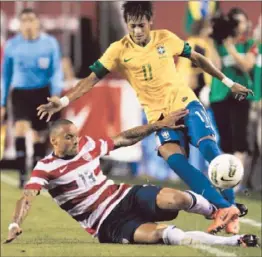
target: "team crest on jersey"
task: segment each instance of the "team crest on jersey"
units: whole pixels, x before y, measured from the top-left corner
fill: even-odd
[[[160,55],[163,55],[166,51],[164,47],[164,46],[161,45],[157,47],[157,50]]]
[[[163,137],[164,141],[166,141],[170,139],[170,136],[168,131],[165,131],[161,132],[161,133]]]
[[[82,158],[87,161],[91,161],[92,160],[92,156],[88,153],[87,153],[83,155]]]

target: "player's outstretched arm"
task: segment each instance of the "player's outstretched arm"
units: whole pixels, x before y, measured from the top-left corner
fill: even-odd
[[[37,109],[40,120],[47,116],[47,122],[49,121],[53,114],[59,111],[65,107],[71,102],[79,98],[91,90],[94,86],[100,79],[96,76],[96,74],[92,72],[88,77],[83,79],[79,81],[75,87],[67,94],[64,97],[60,98],[55,96],[50,98],[47,98],[48,102],[47,104],[40,105]]]
[[[202,55],[192,50],[190,58],[193,63],[197,66],[203,69],[203,70],[211,75],[216,78],[222,81],[225,85],[229,87],[234,94],[235,92],[237,100],[244,100],[250,92],[253,96],[253,91],[237,83],[232,81],[231,79],[226,77],[220,70],[215,67],[209,59]]]
[[[136,127],[125,131],[116,136],[112,138],[114,142],[115,148],[115,149],[120,147],[133,145],[152,133],[156,131],[160,130],[164,128],[171,128],[176,129],[184,127],[184,125],[176,125],[177,122],[182,118],[188,114],[188,110],[186,109],[182,109],[172,113],[163,119],[163,120],[155,122],[156,123]]]
[[[15,239],[22,233],[22,229],[20,227],[22,223],[27,215],[29,211],[33,201],[38,194],[40,192],[37,190],[33,190],[27,189],[23,191],[23,196],[17,201],[15,210],[12,222],[9,226],[9,231],[7,240],[3,243],[9,243],[13,241]]]

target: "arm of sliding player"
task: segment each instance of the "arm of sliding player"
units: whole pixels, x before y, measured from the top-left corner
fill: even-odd
[[[7,240],[3,243],[9,243],[16,239],[22,232],[22,230],[20,227],[28,213],[36,196],[39,194],[39,190],[25,189],[21,198],[17,201],[12,221],[9,226],[8,229],[9,230]]]

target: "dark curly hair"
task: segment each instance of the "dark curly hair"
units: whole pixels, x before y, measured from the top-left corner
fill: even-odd
[[[126,23],[127,21],[128,16],[134,17],[136,20],[143,17],[144,16],[146,16],[147,20],[151,20],[151,19],[153,15],[153,7],[151,2],[147,1],[128,1],[123,4],[122,8],[124,11],[124,19]]]

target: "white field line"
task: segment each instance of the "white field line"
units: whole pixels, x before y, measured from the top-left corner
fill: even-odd
[[[235,253],[231,252],[222,251],[222,250],[206,245],[191,245],[190,247],[200,250],[208,252],[209,254],[213,254],[215,256],[235,257],[237,257],[237,255]]]
[[[223,251],[213,247],[205,245],[192,245],[189,247],[207,252],[215,256],[221,256],[236,257],[237,255],[232,252],[229,252]],[[7,175],[1,173],[1,182],[3,182],[9,185],[17,187],[18,186],[18,182],[14,179]],[[260,227],[261,227],[261,223],[259,223],[253,220],[244,218],[241,219],[242,222],[253,226]],[[48,197],[50,195],[45,191],[43,191],[42,190],[41,195]]]
[[[5,174],[1,173],[1,182],[3,182],[9,185],[16,187],[18,187],[18,181],[9,176]],[[50,195],[46,192],[48,191],[42,190],[41,193],[42,196],[49,197]]]
[[[262,223],[256,221],[251,219],[245,218],[241,218],[239,219],[241,223],[247,224],[253,226],[253,227],[257,227],[261,228],[262,227]]]

